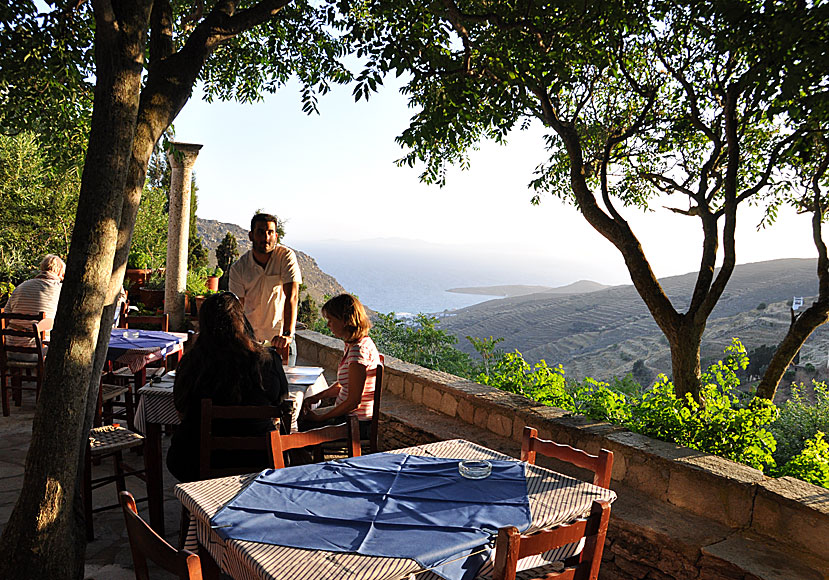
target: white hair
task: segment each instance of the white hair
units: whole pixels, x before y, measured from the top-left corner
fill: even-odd
[[[44,272],[49,272],[59,276],[65,271],[65,264],[59,256],[52,254],[47,254],[40,263],[39,269]]]

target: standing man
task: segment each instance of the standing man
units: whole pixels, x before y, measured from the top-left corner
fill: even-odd
[[[237,296],[244,306],[245,313],[253,328],[257,341],[269,340],[273,346],[280,350],[286,346],[290,348],[289,364],[294,365],[296,361],[296,346],[294,340],[299,289],[302,280],[295,254],[291,249],[278,244],[277,218],[269,214],[257,213],[252,217],[249,237],[253,248],[241,256],[230,268],[229,281],[229,290]]]

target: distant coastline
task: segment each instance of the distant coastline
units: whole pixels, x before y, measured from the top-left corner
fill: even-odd
[[[452,288],[445,290],[448,292],[472,295],[480,295],[505,298],[523,296],[540,293],[569,294],[576,294],[593,292],[605,289],[610,286],[587,280],[581,280],[565,286],[555,287],[536,285],[503,285],[460,287]]]
[[[530,285],[498,285],[496,286],[486,286],[464,287],[452,288],[445,290],[448,292],[473,295],[482,295],[496,297],[504,297],[521,296],[541,292],[547,292],[554,289],[548,286]]]

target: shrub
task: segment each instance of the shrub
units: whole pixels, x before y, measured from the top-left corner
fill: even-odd
[[[804,385],[793,385],[790,399],[781,406],[779,418],[769,427],[777,442],[777,448],[774,455],[777,465],[784,465],[802,450],[806,442],[815,436],[818,432],[829,433],[829,388],[824,382],[813,382],[815,402],[811,403],[804,394]]]
[[[824,433],[820,431],[812,438],[807,440],[802,451],[786,463],[780,471],[780,475],[788,475],[819,486],[829,488],[829,444],[824,439]]]
[[[760,302],[756,308],[756,310],[757,310],[761,311],[766,309],[767,308],[767,304],[763,302]]]

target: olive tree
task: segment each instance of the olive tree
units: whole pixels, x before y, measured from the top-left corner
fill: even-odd
[[[826,38],[827,19],[819,14],[823,7],[797,2],[684,2],[671,0],[587,2],[452,0],[377,0],[355,3],[344,0],[339,5],[353,16],[350,31],[366,59],[354,96],[368,97],[388,70],[409,75],[404,90],[417,114],[397,140],[406,151],[400,164],[423,166],[422,180],[443,185],[447,164],[469,165],[468,152],[485,138],[503,143],[511,132],[537,121],[547,130],[546,149],[531,183],[536,204],[545,192],[572,203],[592,227],[614,245],[622,255],[634,285],[670,345],[674,383],[679,396],[699,393],[700,345],[707,320],[725,289],[737,260],[736,225],[740,206],[786,196],[793,188],[787,159],[794,143],[805,135],[804,126],[790,115],[791,106],[780,106],[784,95],[790,104],[821,97],[827,81],[825,66],[796,67],[799,49],[812,37]],[[627,217],[637,211],[649,211],[656,221],[664,211],[685,216],[699,226],[699,270],[690,297],[669,297],[662,288]],[[687,244],[689,240],[669,239],[665,244]]]
[[[49,15],[38,15],[36,3],[25,0],[0,8],[0,48],[14,46],[18,59],[3,59],[1,103],[21,109],[20,98],[31,98],[24,113],[3,117],[4,124],[27,123],[36,118],[41,126],[75,135],[62,115],[48,115],[53,99],[62,98],[59,79],[41,94],[26,87],[24,72],[30,67],[60,65],[68,68],[67,78],[83,87],[93,78],[94,95],[81,180],[78,207],[41,395],[37,404],[22,491],[0,539],[0,578],[82,578],[85,543],[79,497],[79,473],[95,403],[118,291],[121,287],[134,224],[152,149],[190,97],[195,84],[201,80],[209,96],[254,101],[265,91],[274,91],[295,74],[303,87],[303,107],[315,111],[317,95],[327,91],[331,82],[345,82],[350,76],[337,60],[343,53],[341,42],[331,36],[334,12],[321,5],[302,0],[210,0],[193,3],[176,0],[58,0]],[[34,51],[57,46],[58,55],[40,61]],[[60,66],[32,78],[51,78]],[[46,95],[43,108],[36,105],[41,95]]]

